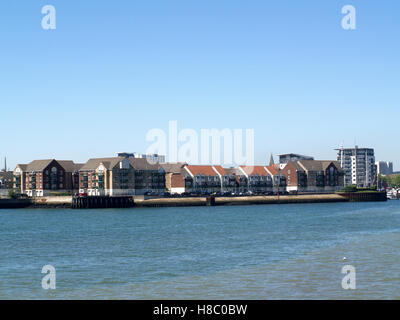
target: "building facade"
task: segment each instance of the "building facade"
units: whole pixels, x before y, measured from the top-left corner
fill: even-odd
[[[0,189],[12,189],[13,187],[13,172],[11,171],[1,171],[0,174]]]
[[[324,192],[333,192],[343,189],[344,181],[344,172],[337,161],[304,160],[300,160],[300,161],[288,163],[282,171],[285,175],[287,179],[287,192],[308,192],[313,193]]]
[[[337,160],[341,167],[344,171],[344,186],[353,185],[360,187],[368,187],[372,186],[375,182],[376,177],[374,149],[370,148],[360,148],[356,145],[355,148],[343,148],[337,149],[338,151]]]
[[[172,194],[181,194],[185,192],[185,179],[183,174],[185,163],[166,163],[164,164],[160,164],[161,168],[163,168],[165,172],[165,185],[166,191]]]
[[[58,161],[54,159],[47,159],[45,160],[35,160],[28,164],[20,164],[15,167],[13,174],[13,187],[16,191],[32,197],[40,197],[49,195],[56,192],[72,192],[73,189],[71,173],[64,168],[61,163],[65,163],[68,161]]]
[[[294,192],[302,192],[307,190],[307,175],[303,167],[302,167],[296,162],[289,162],[283,167],[282,172],[286,177],[287,185],[286,189],[289,193]]]
[[[145,158],[127,158],[129,161],[134,171],[134,195],[143,195],[148,192],[158,193],[158,194],[166,192],[166,180],[165,171],[160,164],[152,162]]]
[[[235,194],[248,192],[248,183],[246,175],[240,170],[237,168],[225,168],[225,174],[223,177],[223,192],[235,193]]]
[[[382,175],[389,175],[394,173],[393,168],[393,163],[391,162],[382,161],[378,161],[377,163],[376,161],[376,173]]]
[[[276,165],[271,165],[264,167],[271,176],[273,180],[273,191],[276,195],[279,192],[286,192],[287,184],[287,179],[285,175],[282,171],[280,164],[274,164]]]
[[[248,186],[247,185],[247,190],[254,193],[262,193],[264,194],[273,193],[274,186],[273,181],[273,177],[267,170],[264,166],[240,166],[239,169],[246,178]]]
[[[207,165],[187,165],[184,167],[185,191],[191,193],[210,193],[222,192],[223,188],[222,176],[224,176],[225,172],[223,168],[219,166],[218,171],[215,166]]]
[[[79,193],[87,193],[88,196],[103,196],[134,195],[134,170],[130,163],[129,159],[121,157],[111,157],[109,158],[95,158],[89,159],[87,163],[82,166],[79,170]]]

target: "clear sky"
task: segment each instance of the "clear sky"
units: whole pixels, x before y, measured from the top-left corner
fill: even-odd
[[[152,128],[168,129],[168,120],[177,120],[179,129],[250,128],[255,130],[255,158],[258,163],[267,161],[271,152],[275,154],[293,152],[312,155],[319,159],[335,159],[337,147],[344,141],[344,146],[375,147],[377,160],[389,160],[394,162],[396,170],[400,170],[399,128],[400,74],[400,2],[396,0],[343,1],[329,0],[248,0],[144,0],[138,1],[17,0],[0,2],[0,117],[1,121],[0,158],[7,156],[9,166],[13,169],[16,164],[43,158],[71,159],[83,163],[90,157],[113,156],[118,151],[144,152],[150,143],[145,140],[146,134]],[[356,30],[344,30],[341,25],[342,7],[348,4],[355,6],[357,13]],[[56,9],[56,30],[42,30],[42,5],[53,4]]]

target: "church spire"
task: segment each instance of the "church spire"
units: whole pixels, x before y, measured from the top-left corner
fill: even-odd
[[[269,165],[271,166],[275,164],[272,152],[270,157],[270,161]]]

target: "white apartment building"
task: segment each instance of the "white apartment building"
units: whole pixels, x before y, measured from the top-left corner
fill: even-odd
[[[344,186],[351,185],[355,185],[359,187],[369,187],[374,184],[376,175],[375,168],[375,162],[374,149],[368,148],[360,148],[356,145],[355,148],[342,148],[338,149],[338,154],[337,159],[340,165],[343,169],[345,174],[344,181]]]
[[[119,157],[130,158],[143,159],[147,159],[150,164],[157,164],[155,163],[161,164],[165,163],[166,159],[165,155],[153,154],[141,154],[134,152],[135,153],[122,152],[118,152],[117,155]]]

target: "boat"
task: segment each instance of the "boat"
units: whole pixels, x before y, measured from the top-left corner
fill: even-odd
[[[394,189],[387,191],[387,199],[390,200],[399,200],[398,193],[398,191]]]

